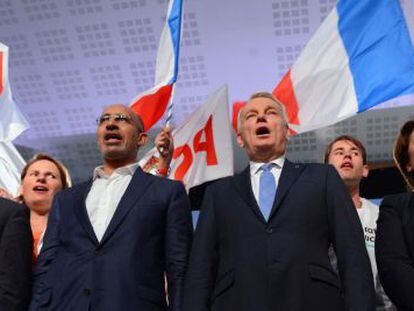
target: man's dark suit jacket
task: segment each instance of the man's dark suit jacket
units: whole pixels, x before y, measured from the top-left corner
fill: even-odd
[[[377,223],[376,244],[375,248],[377,265],[381,283],[386,293],[400,311],[405,311],[414,310],[414,195],[411,193],[402,193],[404,194],[393,195],[385,197],[381,204],[379,217]]]
[[[91,182],[78,185],[57,195],[51,212],[42,250],[39,256],[35,277],[34,295],[30,310],[86,311],[91,310],[154,311],[169,310],[180,311],[182,289],[192,237],[191,214],[187,196],[181,183],[147,174],[138,168],[129,184],[101,241],[97,240],[85,206],[85,200],[91,186]],[[164,282],[164,272],[168,280],[169,306],[167,308]]]
[[[0,311],[26,311],[31,298],[32,260],[32,254],[33,240],[29,222],[29,213],[28,209],[19,204],[12,201],[0,198]]]
[[[184,311],[274,311],[337,311],[341,310],[360,311],[373,311],[375,306],[373,279],[369,260],[366,252],[361,225],[351,199],[343,183],[332,166],[313,164],[294,164],[286,160],[279,180],[275,202],[268,222],[263,218],[252,191],[249,168],[237,175],[219,181],[207,189],[194,239],[184,291]],[[333,270],[328,257],[328,249],[332,242],[337,253],[341,282]]]

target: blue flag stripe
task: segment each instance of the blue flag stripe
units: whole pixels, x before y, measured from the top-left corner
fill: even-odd
[[[354,79],[355,88],[359,106],[359,111],[363,111],[373,106],[399,96],[414,93],[414,51],[403,12],[398,0],[357,0],[353,1],[345,0],[340,0],[336,8],[339,16],[338,29],[348,55],[350,69]]]
[[[182,15],[182,0],[172,0],[173,2],[170,14],[168,18],[168,22],[171,34],[172,44],[173,42],[174,56],[175,60],[174,61],[174,75],[169,82],[169,84],[173,83],[177,80],[178,70],[179,57],[180,39],[181,35]]]

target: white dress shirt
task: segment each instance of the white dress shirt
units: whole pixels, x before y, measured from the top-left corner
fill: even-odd
[[[261,167],[264,163],[250,161],[250,171],[252,190],[254,195],[257,202],[259,202],[260,184],[260,178],[263,171],[260,169]],[[276,187],[278,186],[281,173],[285,160],[285,159],[284,155],[270,162],[277,164],[271,168],[271,171],[275,179]]]
[[[86,199],[86,207],[88,215],[98,241],[102,241],[101,240],[113,216],[121,199],[131,180],[133,175],[138,167],[138,163],[134,163],[117,169],[109,176],[105,174],[102,166],[95,168],[93,176],[93,183]]]

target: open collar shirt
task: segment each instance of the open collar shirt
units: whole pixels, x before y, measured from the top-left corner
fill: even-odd
[[[88,215],[98,241],[102,241],[101,240],[116,210],[118,205],[128,186],[139,164],[135,163],[115,169],[110,176],[106,175],[102,166],[95,168],[93,176],[93,183],[86,199],[86,207]]]

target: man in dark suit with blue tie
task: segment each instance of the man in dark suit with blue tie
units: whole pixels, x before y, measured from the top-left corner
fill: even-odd
[[[282,105],[269,93],[255,93],[238,114],[238,144],[245,149],[251,164],[241,173],[214,183],[206,191],[194,239],[184,290],[184,311],[226,311],[230,310],[245,311],[331,311],[335,310],[366,311],[375,309],[374,290],[370,264],[366,251],[361,227],[351,199],[334,167],[320,164],[295,164],[285,159],[288,128]],[[332,269],[327,250],[332,243],[338,255],[340,281]]]
[[[146,141],[142,120],[128,107],[121,105],[114,105],[107,108],[98,120],[98,144],[103,157],[103,166],[96,168],[92,180],[75,186],[58,194],[55,199],[45,236],[35,275],[34,294],[30,310],[51,310],[68,311],[133,310],[148,311],[181,310],[181,301],[183,282],[192,236],[191,212],[183,184],[144,173],[138,166],[136,158],[138,150]],[[165,291],[165,278],[168,283],[168,306]]]

